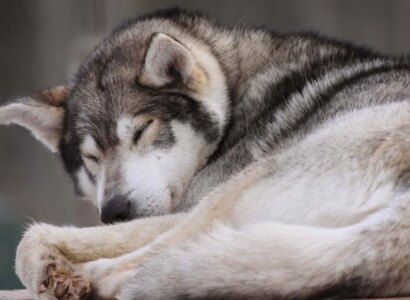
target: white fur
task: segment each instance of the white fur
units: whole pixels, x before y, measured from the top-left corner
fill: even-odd
[[[132,136],[135,131],[137,128],[135,121],[131,116],[122,116],[117,122],[117,135],[120,140],[122,143],[126,143],[128,145],[133,142],[132,141]]]
[[[328,124],[303,142],[268,161],[257,163],[203,200],[188,218],[152,243],[133,252],[113,259],[93,261],[79,267],[95,282],[100,282],[102,296],[110,297],[117,294],[121,286],[131,278],[135,278],[129,286],[129,293],[126,288],[119,299],[131,299],[131,292],[141,297],[149,295],[151,299],[162,299],[175,293],[205,293],[200,287],[212,289],[233,285],[237,291],[247,291],[251,288],[270,289],[283,293],[294,292],[302,286],[320,287],[328,278],[362,262],[365,257],[371,262],[377,259],[370,248],[366,248],[362,231],[367,230],[369,239],[373,241],[379,234],[378,228],[389,223],[398,206],[409,201],[408,195],[399,201],[393,186],[394,170],[386,168],[380,173],[374,173],[375,162],[383,164],[380,157],[373,158],[356,151],[366,146],[367,139],[382,132],[394,132],[404,124],[410,127],[409,118],[410,109],[408,103],[396,103],[362,110]],[[304,275],[299,278],[297,266],[303,266]],[[247,286],[246,281],[250,278],[255,279],[254,285]],[[335,147],[321,147],[325,141]],[[225,224],[231,224],[235,229],[224,228]],[[215,219],[225,223],[220,228]],[[236,286],[234,282],[244,282],[243,286]],[[196,276],[198,268],[202,270],[200,276]],[[320,272],[329,275],[316,277]],[[255,280],[256,274],[260,274],[262,278]],[[353,167],[362,164],[369,167]],[[358,252],[357,247],[361,247],[363,252]],[[165,252],[158,249],[170,249]],[[327,255],[318,256],[319,252]]]
[[[94,139],[90,135],[86,135],[83,139],[83,141],[81,145],[81,149],[80,149],[82,154],[90,155],[94,156],[98,158],[101,155],[97,145]]]
[[[84,167],[81,167],[78,172],[77,175],[78,185],[79,183],[83,196],[83,198],[93,201],[97,192],[95,185],[93,184],[88,176]]]
[[[212,192],[188,215],[171,220],[167,217],[150,218],[112,226],[80,229],[59,228],[46,225],[36,225],[27,232],[18,249],[16,266],[19,276],[30,290],[39,295],[35,289],[43,274],[40,267],[45,264],[34,259],[40,254],[55,253],[55,248],[59,249],[74,261],[73,270],[80,272],[82,281],[90,280],[101,297],[125,300],[146,297],[157,300],[187,294],[193,297],[217,291],[222,293],[227,286],[239,293],[256,295],[273,294],[292,294],[333,284],[347,272],[371,279],[390,271],[392,263],[399,268],[407,259],[408,230],[399,231],[408,227],[410,193],[393,188],[398,168],[408,168],[410,160],[406,149],[410,132],[410,110],[409,101],[363,109],[335,119],[323,126],[303,141],[268,159],[257,162]],[[195,133],[187,129],[186,125],[175,122],[172,126],[178,143],[165,154],[173,159],[165,159],[155,171],[149,164],[157,158],[148,154],[140,156],[130,152],[127,172],[132,185],[147,184],[146,195],[165,185],[166,180],[160,177],[172,178],[172,171],[186,168],[174,161],[187,161],[187,168],[198,155],[189,142]],[[404,276],[394,289],[385,292],[403,294],[410,292],[408,278]],[[156,176],[155,184],[145,179],[143,175]],[[97,247],[99,260],[90,248]],[[382,253],[383,263],[378,263]],[[166,155],[159,151],[156,156]],[[25,263],[30,260],[30,269]],[[395,246],[392,240],[401,244]]]
[[[189,180],[192,177],[198,166],[202,165],[213,149],[209,149],[205,141],[188,125],[173,121],[171,125],[177,143],[169,149],[152,149],[146,152],[130,151],[128,147],[122,148],[121,158],[122,157],[121,165],[122,173],[124,177],[124,182],[122,189],[129,195],[131,199],[136,199],[138,209],[142,212],[154,211],[157,213],[167,213],[172,211],[181,195]]]
[[[172,132],[177,143],[170,148],[157,148],[145,143],[142,136],[140,144],[133,145],[132,137],[134,133],[143,123],[140,119],[122,116],[117,123],[117,133],[121,143],[115,151],[115,162],[110,161],[110,155],[102,155],[91,136],[86,136],[80,147],[82,153],[98,157],[99,165],[95,167],[95,162],[89,161],[86,157],[82,157],[87,167],[98,179],[94,188],[83,167],[78,173],[78,180],[88,198],[95,198],[97,206],[100,210],[114,192],[127,196],[135,205],[137,214],[160,214],[173,212],[175,207],[182,196],[182,192],[196,171],[205,163],[207,158],[214,150],[215,145],[209,144],[187,124],[176,121],[171,122]],[[115,190],[110,191],[111,185],[105,181],[113,179],[107,173],[110,168],[112,172],[118,173],[120,180],[115,186]],[[145,134],[150,135],[149,128]]]

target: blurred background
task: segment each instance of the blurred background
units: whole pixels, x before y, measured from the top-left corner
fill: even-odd
[[[227,24],[264,24],[278,31],[314,30],[329,36],[347,40],[376,49],[385,53],[400,54],[410,52],[410,1],[404,0],[267,0],[179,0],[35,0],[0,1],[0,105],[11,98],[67,82],[87,53],[122,20],[160,8],[178,6],[200,10]],[[25,225],[33,221],[49,222],[55,224],[73,224],[79,226],[88,226],[98,223],[96,209],[90,204],[74,198],[69,179],[65,174],[58,157],[52,155],[23,129],[15,127],[8,128],[0,127],[0,289],[11,289],[22,287],[14,274],[13,265],[15,249]]]

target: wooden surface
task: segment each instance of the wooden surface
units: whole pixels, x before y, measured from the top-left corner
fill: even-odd
[[[31,300],[33,299],[26,290],[17,290],[13,291],[0,291],[0,300]]]
[[[31,298],[30,296],[26,290],[16,290],[12,291],[0,291],[0,300],[33,300],[32,296]],[[406,300],[410,300],[410,298],[391,298],[387,299],[383,299],[384,300]],[[373,299],[373,300],[377,300],[377,299]],[[379,300],[383,300],[381,299],[379,299]]]

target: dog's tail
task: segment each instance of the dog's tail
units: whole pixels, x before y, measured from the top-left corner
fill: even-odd
[[[391,223],[380,214],[356,225],[342,228],[323,228],[267,223],[254,224],[240,230],[220,224],[211,232],[192,242],[173,248],[148,264],[150,272],[157,270],[149,282],[132,281],[125,290],[124,299],[145,299],[138,287],[143,284],[145,293],[149,290],[149,299],[226,299],[316,299],[395,296],[410,292],[410,259],[408,255],[410,224]]]

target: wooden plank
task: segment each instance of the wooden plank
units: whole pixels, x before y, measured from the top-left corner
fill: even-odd
[[[34,300],[26,290],[14,290],[12,291],[0,291],[0,300]]]
[[[26,290],[14,290],[12,291],[0,291],[0,300],[34,300]],[[410,298],[386,298],[384,299],[372,299],[375,300],[410,300]],[[365,300],[371,300],[369,299],[362,299]]]

